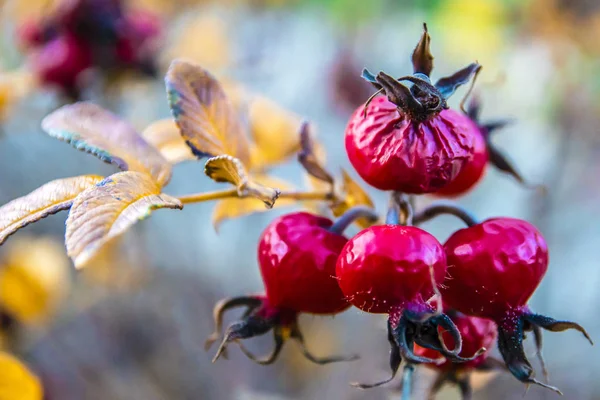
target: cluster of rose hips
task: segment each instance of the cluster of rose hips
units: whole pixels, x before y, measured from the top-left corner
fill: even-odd
[[[30,64],[42,84],[58,87],[63,93],[77,100],[82,86],[82,73],[91,68],[96,68],[104,72],[119,71],[129,69],[152,75],[155,75],[155,40],[160,32],[160,24],[156,16],[142,11],[126,11],[122,0],[65,0],[60,2],[56,10],[42,19],[25,21],[19,28],[18,34],[20,42],[27,52]]]
[[[318,363],[347,360],[355,357],[316,358],[306,349],[297,322],[298,313],[337,314],[352,305],[368,313],[387,314],[392,376],[381,383],[355,385],[364,388],[373,387],[392,381],[403,360],[408,371],[416,364],[428,364],[441,372],[432,389],[432,397],[445,382],[457,382],[465,398],[470,398],[469,372],[478,369],[489,369],[502,365],[520,381],[559,390],[537,380],[523,349],[524,332],[533,331],[546,380],[547,376],[541,353],[541,329],[556,331],[576,329],[592,342],[584,329],[574,322],[556,320],[532,312],[526,303],[542,280],[548,266],[548,248],[540,232],[527,221],[505,217],[478,222],[467,211],[448,203],[435,204],[419,212],[414,211],[414,194],[457,195],[467,191],[480,180],[488,161],[523,182],[509,162],[490,144],[489,133],[504,123],[482,125],[478,124],[479,106],[474,102],[466,113],[450,109],[446,101],[458,87],[474,79],[481,66],[475,63],[433,84],[429,78],[434,63],[429,48],[430,39],[426,28],[412,56],[414,74],[396,79],[382,72],[375,76],[365,70],[362,76],[377,88],[377,93],[352,115],[345,133],[345,147],[353,167],[366,182],[378,189],[392,192],[389,211],[384,225],[375,225],[378,218],[371,209],[353,208],[336,221],[302,212],[285,215],[272,222],[263,233],[258,246],[258,259],[266,294],[222,300],[215,308],[216,331],[207,342],[207,347],[220,338],[224,311],[245,306],[244,316],[225,331],[215,358],[223,354],[228,343],[235,341],[251,359],[267,365],[275,360],[287,338],[298,340],[307,358]],[[469,227],[457,231],[443,245],[432,235],[416,226],[441,214],[452,214],[462,219]],[[239,340],[267,333],[273,330],[276,348],[267,358],[259,359],[250,353]],[[348,240],[343,234],[345,228],[358,218],[366,218],[374,224]],[[488,357],[488,350],[496,338],[503,363]]]

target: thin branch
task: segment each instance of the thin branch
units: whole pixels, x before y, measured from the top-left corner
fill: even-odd
[[[199,193],[177,197],[184,204],[189,204],[198,203],[221,199],[239,197],[237,189],[227,189],[229,190],[215,191],[213,192]]]
[[[280,195],[279,194],[279,199],[285,198],[290,199],[302,201],[311,200],[323,201],[327,201],[334,200],[335,198],[334,194],[330,192],[310,192],[288,191],[282,191]]]

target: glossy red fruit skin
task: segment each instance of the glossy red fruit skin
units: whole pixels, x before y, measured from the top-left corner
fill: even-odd
[[[468,228],[457,231],[448,239],[444,246],[449,265],[447,278],[441,291],[445,304],[465,314],[493,319],[499,321],[513,314],[517,315],[525,310],[527,302],[545,275],[549,261],[547,244],[539,231],[531,223],[518,219],[504,217],[490,219]]]
[[[372,313],[390,313],[397,314],[410,304],[423,304],[434,294],[429,267],[433,267],[436,282],[443,282],[446,270],[446,258],[442,246],[434,236],[419,228],[410,226],[390,225],[381,225],[367,228],[349,240],[339,256],[336,268],[336,273],[341,290],[351,303],[361,310]]]
[[[485,139],[479,128],[474,134],[474,149],[472,158],[466,164],[455,179],[435,193],[436,196],[455,197],[462,195],[470,190],[481,180],[484,175],[489,158]]]
[[[92,66],[91,54],[88,47],[74,36],[69,33],[59,36],[45,44],[32,54],[30,61],[33,67],[44,84],[56,85],[65,90],[69,90],[75,87],[78,78],[81,72]]]
[[[360,106],[353,114],[346,129],[345,145],[348,156],[354,168],[367,183],[380,190],[394,190],[414,194],[419,194],[435,192],[447,185],[458,176],[460,172],[472,157],[474,149],[474,136],[478,128],[469,118],[461,113],[447,109],[423,122],[413,122],[399,112],[396,105],[392,103],[384,96],[377,96],[367,107],[367,116],[364,116],[364,105]]]
[[[270,305],[278,309],[288,309],[315,314],[333,314],[344,310],[350,306],[341,291],[335,278],[335,269],[337,258],[347,241],[345,237],[327,230],[333,223],[329,219],[304,212],[299,212],[282,216],[273,221],[262,234],[258,248],[258,259],[267,297]]]
[[[449,314],[461,334],[462,342],[462,349],[459,356],[466,358],[472,357],[476,352],[482,348],[489,349],[473,360],[462,363],[454,363],[446,358],[442,364],[426,364],[427,367],[443,371],[455,370],[462,371],[471,370],[480,366],[487,359],[489,350],[495,342],[497,337],[497,325],[489,319],[467,316],[461,313]],[[419,356],[437,359],[443,356],[435,350],[425,348],[415,345],[414,353]],[[445,344],[450,348],[454,347],[454,342],[450,334],[444,330],[442,337]]]

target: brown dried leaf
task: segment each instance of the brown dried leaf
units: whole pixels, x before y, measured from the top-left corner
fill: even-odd
[[[225,155],[214,157],[208,160],[205,165],[205,174],[217,182],[227,182],[236,186],[239,198],[250,197],[255,197],[263,201],[267,208],[272,208],[280,193],[278,189],[265,186],[255,182],[249,178],[248,174],[244,166],[239,159]]]
[[[43,400],[43,394],[42,385],[36,376],[21,362],[10,354],[4,352],[0,352],[0,371],[3,371],[0,375],[0,400]]]
[[[300,136],[301,150],[298,155],[298,159],[308,174],[318,179],[331,185],[334,183],[334,179],[326,170],[323,163],[319,159],[318,155],[316,151],[316,147],[310,134],[310,128],[308,123],[304,122],[300,129]]]
[[[173,60],[165,78],[169,103],[173,117],[179,128],[182,136],[198,158],[217,156],[226,154],[238,158],[246,165],[249,161],[248,140],[241,126],[239,116],[234,110],[220,84],[209,72],[194,64],[181,60]]]
[[[30,224],[57,212],[69,209],[77,195],[86,189],[101,181],[104,177],[93,175],[84,175],[76,177],[55,180],[45,184],[27,195],[16,199],[8,203],[0,208],[0,244],[2,244],[7,238],[18,230]]]
[[[81,102],[62,107],[45,117],[42,122],[42,128],[50,135],[71,144],[77,149],[93,154],[105,162],[116,165],[119,169],[142,172],[151,176],[162,186],[167,184],[171,176],[171,164],[164,159],[158,150],[146,142],[131,125],[117,116],[97,105],[87,102]]]
[[[159,150],[165,159],[172,164],[176,164],[185,161],[196,159],[190,148],[185,142],[180,133],[178,126],[171,118],[156,121],[148,126],[142,133],[145,140]]]
[[[273,101],[261,96],[256,96],[251,102],[249,106],[249,116],[251,133],[254,143],[250,153],[251,157],[250,170],[261,170],[282,162],[287,159],[300,150],[300,141],[298,137],[298,133],[301,125],[301,121],[299,117],[279,105]]]
[[[353,179],[343,168],[342,170],[342,186],[341,191],[343,196],[343,200],[337,203],[333,203],[330,208],[336,217],[341,215],[349,209],[356,206],[367,206],[374,209],[374,205],[368,193],[357,183]],[[362,228],[366,228],[374,224],[373,222],[366,218],[361,218],[357,220],[357,224]]]
[[[146,174],[132,171],[113,174],[93,187],[88,189],[80,194],[74,201],[66,223],[66,230],[65,241],[68,253],[77,268],[83,267],[102,246],[122,233],[138,221],[148,217],[153,210],[163,208],[182,209],[183,206],[179,200],[161,192],[161,187]]]
[[[229,198],[218,201],[214,209],[212,219],[213,225],[216,232],[224,221],[249,215],[254,213],[266,211],[264,203],[250,199]],[[276,187],[279,189],[291,189],[291,185],[285,181],[264,175],[257,175],[255,178],[256,182],[268,187]],[[273,207],[280,207],[293,205],[294,201],[290,199],[286,199],[282,198],[277,200]]]

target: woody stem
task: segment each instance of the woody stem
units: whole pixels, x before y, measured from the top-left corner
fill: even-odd
[[[192,194],[176,197],[184,204],[192,204],[228,198],[243,198],[244,196],[240,196],[237,189],[230,189],[226,190]],[[336,196],[330,192],[312,192],[290,191],[285,191],[280,194],[279,198],[286,198],[300,201],[313,200],[319,200],[324,201],[335,200]]]
[[[309,200],[319,200],[323,201],[328,200],[335,200],[335,195],[330,192],[312,192],[290,191],[282,191],[278,198],[284,198],[302,201]]]
[[[177,198],[184,204],[189,204],[198,203],[227,198],[238,197],[238,193],[237,189],[227,189],[229,190],[216,191],[203,193],[199,193],[182,196]]]

